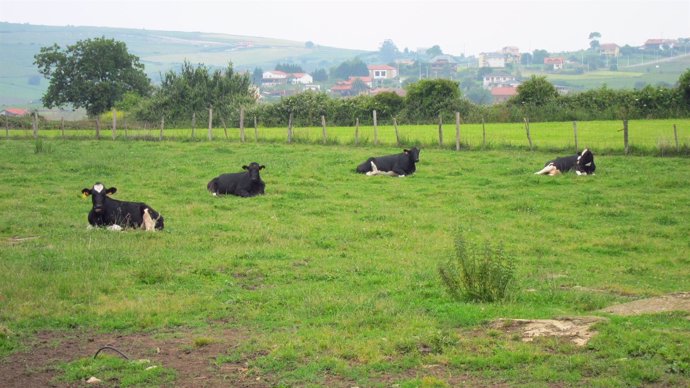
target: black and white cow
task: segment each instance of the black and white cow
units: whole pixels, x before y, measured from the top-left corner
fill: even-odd
[[[558,158],[547,162],[542,170],[535,173],[541,175],[551,175],[551,176],[566,172],[574,169],[577,175],[594,175],[596,167],[594,163],[594,157],[592,152],[588,149],[584,149],[581,153],[579,151],[576,155]]]
[[[131,202],[115,200],[107,195],[113,194],[118,190],[114,187],[107,188],[101,183],[97,182],[91,189],[85,188],[82,191],[83,197],[92,196],[92,208],[88,215],[88,221],[91,226],[96,227],[108,227],[111,229],[119,230],[123,228],[142,228],[148,230],[160,230],[164,228],[164,217],[146,204],[141,202]]]
[[[404,149],[402,153],[391,155],[376,157],[371,157],[357,167],[356,172],[368,175],[382,175],[397,176],[401,177],[412,174],[416,171],[416,167],[415,163],[419,162],[419,158],[420,150],[416,147],[409,149]]]
[[[213,179],[207,184],[207,188],[214,196],[218,195],[229,194],[244,197],[250,197],[264,194],[265,184],[262,180],[260,174],[260,170],[264,169],[265,165],[259,165],[256,161],[242,167],[245,172],[223,174]]]

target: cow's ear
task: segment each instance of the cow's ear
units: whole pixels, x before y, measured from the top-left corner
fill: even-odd
[[[260,165],[259,168],[260,170],[265,168],[265,165]]]
[[[113,194],[117,191],[116,187],[113,187],[106,189],[106,194]]]
[[[406,149],[402,150],[405,152],[403,153],[407,153],[406,154],[410,152],[410,150]]]
[[[81,190],[82,194],[82,195],[84,198],[89,196],[90,194],[91,196],[91,189],[85,188]]]
[[[248,168],[248,166],[247,165],[243,165],[242,168],[242,169],[247,170]]]
[[[582,155],[582,152],[577,152],[577,155],[580,156]]]

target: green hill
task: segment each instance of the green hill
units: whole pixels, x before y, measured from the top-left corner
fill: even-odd
[[[210,67],[224,67],[231,61],[237,71],[253,71],[257,66],[265,70],[273,69],[277,63],[297,63],[307,71],[335,66],[366,51],[343,49],[315,45],[309,49],[304,42],[257,37],[211,33],[160,31],[99,27],[78,27],[72,26],[58,27],[0,22],[0,51],[2,55],[2,65],[0,69],[0,106],[37,104],[48,84],[38,72],[33,62],[41,47],[58,44],[61,48],[81,40],[103,36],[127,43],[130,52],[139,57],[151,79],[157,82],[161,74],[187,60],[194,64],[202,63]]]

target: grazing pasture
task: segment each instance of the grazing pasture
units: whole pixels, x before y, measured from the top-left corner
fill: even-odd
[[[80,333],[146,342],[158,338],[176,339],[183,361],[207,351],[193,372],[213,381],[229,381],[242,386],[456,386],[460,385],[599,386],[684,386],[690,384],[690,321],[682,311],[638,316],[617,316],[599,311],[607,306],[648,297],[690,291],[690,189],[689,159],[597,154],[595,176],[537,176],[533,173],[558,154],[520,150],[456,151],[422,148],[416,174],[403,178],[356,175],[353,167],[371,155],[399,153],[399,147],[213,142],[47,141],[40,147],[32,140],[1,140],[0,144],[0,369],[8,377],[6,368],[19,353],[31,357],[35,337],[57,332],[48,342],[56,350]],[[458,302],[450,298],[439,278],[438,265],[452,258],[454,238],[460,233],[472,242],[502,244],[517,266],[509,300],[489,304]],[[160,364],[157,373],[124,366],[111,356],[94,360],[92,349],[78,347],[70,357],[22,374],[47,373],[58,384],[74,384],[98,373],[112,385],[186,384],[182,365]],[[116,200],[144,199],[165,216],[165,230],[156,232],[87,230],[87,216],[92,202],[81,198],[81,189],[97,181],[117,187]],[[489,324],[498,318],[545,318],[592,315],[607,318],[594,326],[598,333],[582,348],[562,339],[546,337],[528,343]],[[214,197],[205,189],[209,178],[252,161],[261,161],[266,194],[254,198]],[[156,360],[156,347],[132,357]],[[226,332],[240,333],[229,344]],[[194,337],[184,344],[182,333]]]

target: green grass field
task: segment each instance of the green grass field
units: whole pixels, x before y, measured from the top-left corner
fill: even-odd
[[[404,178],[367,177],[353,173],[354,167],[369,156],[399,152],[399,147],[265,143],[77,140],[44,139],[40,148],[33,140],[0,140],[0,361],[25,348],[36,332],[45,330],[155,333],[193,328],[201,334],[229,326],[248,334],[240,345],[220,351],[209,364],[241,362],[269,386],[455,386],[458,376],[488,385],[531,386],[687,386],[690,382],[690,322],[682,312],[623,317],[598,312],[602,307],[646,297],[690,290],[690,240],[686,223],[690,218],[689,159],[605,154],[598,156],[596,176],[533,176],[554,153],[521,148],[473,152],[423,147],[416,175]],[[457,302],[449,297],[438,276],[437,266],[453,256],[453,241],[461,231],[470,242],[502,244],[517,266],[510,300],[492,304]],[[86,218],[92,202],[80,198],[80,190],[98,181],[117,188],[116,199],[144,201],[164,215],[167,227],[161,232],[88,230]],[[598,334],[583,348],[564,340],[546,339],[528,343],[486,325],[497,318],[548,318],[597,314],[609,320],[596,325]],[[252,160],[265,165],[266,195],[249,199],[209,196],[205,183],[221,172],[234,172]],[[76,364],[68,364],[62,380],[78,384],[84,364],[92,363],[87,355]],[[164,373],[160,379],[132,385],[168,384],[175,374]],[[118,382],[122,365],[104,365]],[[586,145],[587,124],[582,123],[581,145]],[[506,133],[514,130],[521,139],[524,128],[507,126]],[[467,135],[475,147],[477,133]]]

